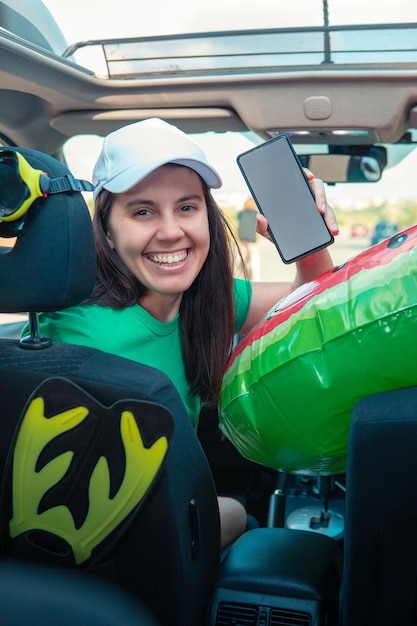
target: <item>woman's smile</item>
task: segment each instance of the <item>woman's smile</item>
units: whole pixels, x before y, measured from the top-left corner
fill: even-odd
[[[170,267],[175,267],[182,263],[186,259],[188,254],[187,250],[180,250],[182,251],[171,252],[149,253],[145,254],[149,260],[158,265]]]

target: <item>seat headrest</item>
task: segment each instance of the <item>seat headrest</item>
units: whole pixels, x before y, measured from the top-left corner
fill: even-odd
[[[24,227],[18,235],[13,247],[0,254],[0,312],[7,313],[53,311],[75,305],[88,297],[93,289],[96,273],[96,258],[91,218],[83,194],[79,190],[55,194],[36,200],[26,213]],[[51,178],[70,175],[69,170],[59,161],[51,156],[34,150],[23,148],[6,148],[23,155],[32,167],[42,170]],[[2,235],[2,224],[7,230],[7,223],[0,221],[0,238]]]

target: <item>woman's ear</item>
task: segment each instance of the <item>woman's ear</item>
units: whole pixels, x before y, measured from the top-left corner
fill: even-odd
[[[106,234],[106,238],[108,243],[110,247],[110,248],[114,250],[114,245],[112,240],[111,235],[109,231],[107,231]]]

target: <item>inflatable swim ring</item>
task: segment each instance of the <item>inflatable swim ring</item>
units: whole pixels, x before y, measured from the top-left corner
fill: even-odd
[[[375,245],[297,289],[283,299],[270,311],[265,320],[238,344],[231,356],[224,379],[220,402],[220,428],[244,457],[268,467],[289,472],[324,474],[345,473],[348,432],[353,405],[361,398],[376,393],[417,384],[417,225]]]

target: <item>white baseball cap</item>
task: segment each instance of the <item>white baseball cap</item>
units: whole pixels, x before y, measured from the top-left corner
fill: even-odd
[[[216,170],[208,163],[206,155],[202,148],[186,134],[176,127],[158,118],[151,118],[127,125],[111,133],[105,137],[100,154],[93,171],[94,199],[104,189],[114,193],[122,193],[130,189],[159,167],[168,163],[174,163],[186,166],[196,171],[210,188],[220,188],[223,182]]]

